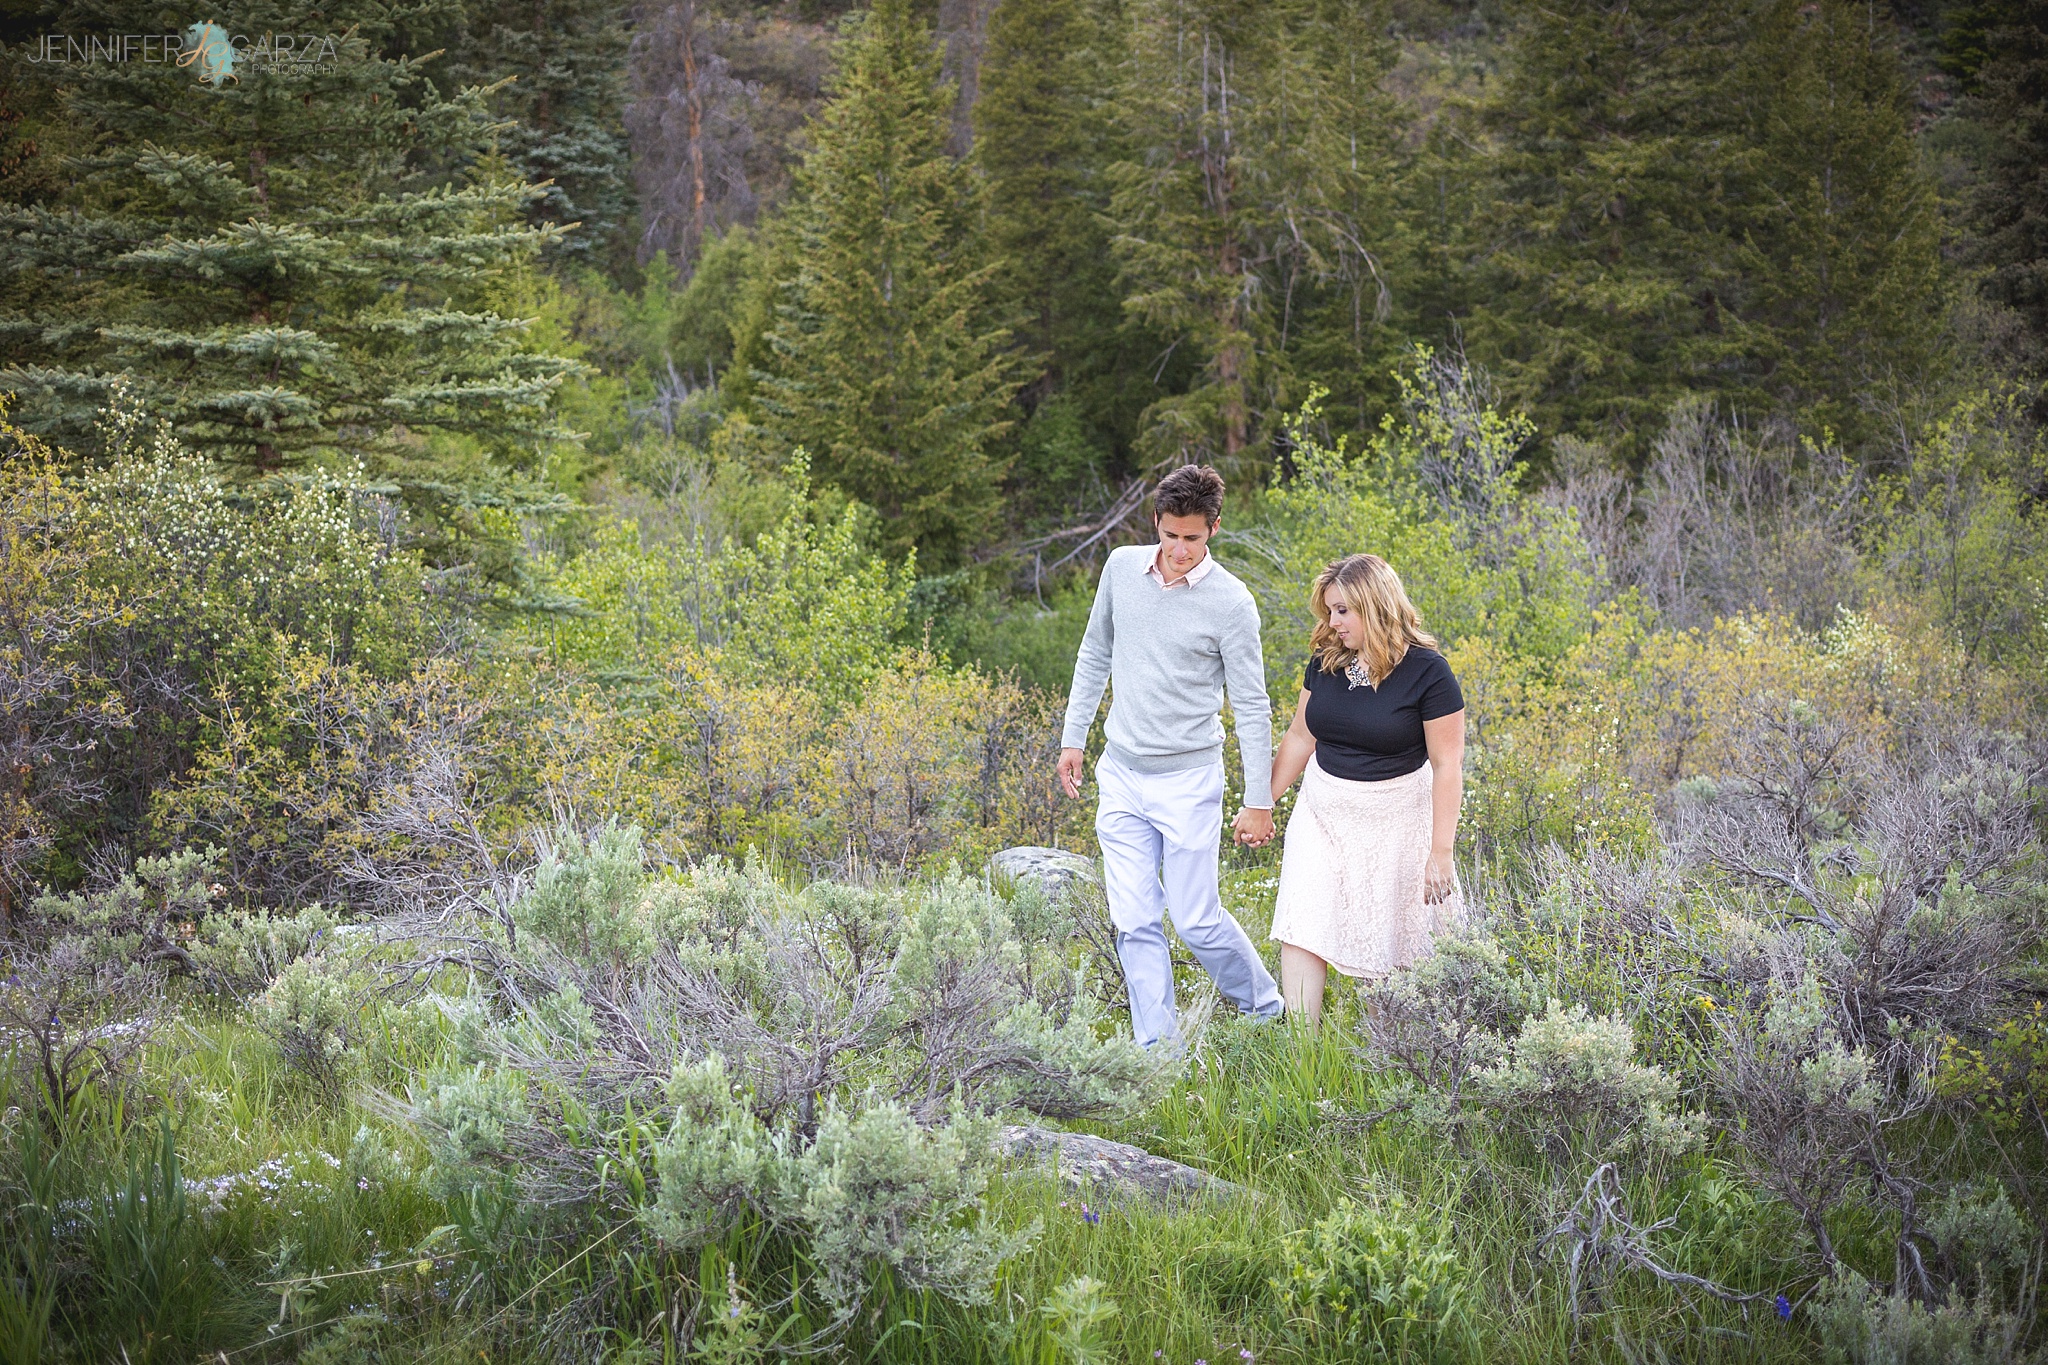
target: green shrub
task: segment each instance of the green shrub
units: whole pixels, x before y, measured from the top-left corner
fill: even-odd
[[[1364,1203],[1343,1199],[1327,1217],[1289,1239],[1287,1275],[1279,1287],[1290,1316],[1308,1326],[1314,1340],[1346,1343],[1373,1360],[1447,1361],[1468,1359],[1472,1350],[1472,1295],[1465,1268],[1449,1245],[1448,1229],[1426,1225],[1414,1218],[1399,1195]]]
[[[1655,1156],[1677,1156],[1691,1149],[1700,1139],[1700,1119],[1672,1112],[1678,1097],[1677,1080],[1661,1069],[1636,1062],[1634,1029],[1618,1014],[1594,1016],[1583,1007],[1552,999],[1543,1013],[1525,1018],[1506,1058],[1474,1076],[1473,1091],[1495,1123],[1527,1135],[1553,1162],[1598,1161],[1633,1150]]]
[[[538,936],[587,967],[616,973],[650,955],[655,944],[648,920],[641,830],[611,821],[585,838],[572,827],[562,826],[544,849],[530,889],[513,907],[512,918],[519,929]]]
[[[347,1077],[359,1062],[358,1049],[361,1033],[360,987],[334,972],[323,957],[301,957],[291,962],[250,1007],[251,1022],[274,1042],[284,1063],[329,1097],[337,1097]]]
[[[2032,1357],[2024,1350],[2025,1324],[2019,1319],[1999,1312],[1984,1301],[1951,1301],[1932,1308],[1906,1297],[1877,1293],[1861,1275],[1848,1270],[1817,1290],[1812,1309],[1824,1360],[1830,1365],[2020,1365]]]
[[[1075,1277],[1061,1284],[1041,1307],[1041,1313],[1048,1319],[1057,1348],[1068,1365],[1102,1365],[1117,1359],[1109,1325],[1120,1315],[1120,1306],[1104,1292],[1109,1287],[1099,1280],[1084,1275]]]
[[[943,1127],[925,1128],[900,1106],[885,1104],[827,1108],[814,1140],[800,1149],[788,1130],[770,1130],[740,1105],[716,1059],[678,1069],[669,1091],[677,1109],[669,1131],[654,1147],[656,1185],[652,1202],[639,1210],[641,1220],[664,1244],[693,1249],[723,1235],[738,1217],[749,1212],[801,1236],[816,1269],[823,1297],[842,1315],[861,1301],[873,1276],[885,1270],[907,1287],[933,1290],[961,1303],[986,1303],[998,1264],[1028,1247],[1037,1229],[1009,1234],[986,1224],[979,1202],[992,1161],[989,1126],[960,1115]]]

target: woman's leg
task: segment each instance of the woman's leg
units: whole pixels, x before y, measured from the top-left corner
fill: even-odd
[[[1312,1030],[1319,1027],[1328,969],[1326,962],[1318,956],[1302,948],[1283,942],[1281,946],[1281,988],[1286,1012],[1300,1019]]]

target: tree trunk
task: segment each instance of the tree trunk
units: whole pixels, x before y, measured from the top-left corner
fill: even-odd
[[[688,256],[692,263],[702,250],[706,232],[705,210],[706,190],[702,128],[702,95],[695,50],[695,0],[683,0],[682,15],[681,51],[686,95],[687,142],[691,181],[691,227]]]

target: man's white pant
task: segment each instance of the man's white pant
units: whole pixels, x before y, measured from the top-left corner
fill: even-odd
[[[1103,860],[1106,896],[1129,992],[1134,1036],[1144,1047],[1177,1036],[1177,1011],[1171,961],[1160,915],[1170,910],[1174,926],[1223,995],[1241,1011],[1261,1017],[1276,1017],[1282,1008],[1281,994],[1242,927],[1222,907],[1218,885],[1224,778],[1222,764],[1157,774],[1135,772],[1105,755],[1095,770],[1101,788],[1096,827]]]

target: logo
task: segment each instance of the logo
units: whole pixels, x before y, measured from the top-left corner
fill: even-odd
[[[348,34],[262,34],[255,37],[233,32],[213,19],[192,22],[183,33],[45,34],[23,45],[24,59],[33,65],[165,64],[191,69],[199,83],[217,91],[230,82],[240,84],[244,74],[251,71],[287,79],[300,79],[334,70],[341,61],[341,44],[347,41]]]
[[[217,24],[210,21],[201,21],[193,23],[186,31],[183,55],[178,58],[178,66],[197,65],[200,81],[217,87],[230,78],[240,83],[234,68],[236,53],[229,34]]]

